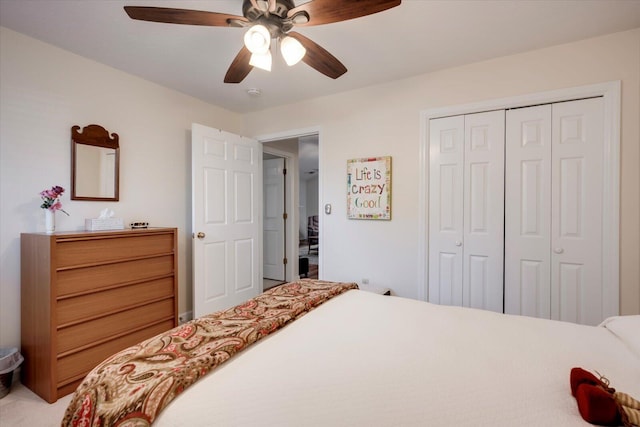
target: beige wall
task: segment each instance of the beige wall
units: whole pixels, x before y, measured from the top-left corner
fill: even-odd
[[[419,112],[429,109],[617,80],[622,81],[621,146],[620,269],[620,312],[625,315],[640,312],[640,30],[629,31],[440,71],[390,83],[245,115],[245,134],[262,135],[315,126],[321,127],[321,203],[333,203],[333,215],[323,215],[323,251],[321,262],[321,273],[325,279],[359,281],[365,277],[373,284],[390,287],[401,296],[418,297],[418,231],[419,148],[421,140]],[[393,156],[392,209],[393,220],[389,222],[353,221],[346,220],[345,171],[347,158],[389,155]]]
[[[109,207],[127,222],[144,219],[157,226],[178,226],[180,234],[179,249],[180,312],[191,309],[190,130],[192,121],[240,134],[257,136],[313,127],[320,128],[320,202],[333,204],[333,214],[321,216],[323,228],[322,275],[326,279],[359,281],[366,277],[372,285],[390,286],[399,295],[416,298],[418,294],[418,213],[420,112],[427,109],[615,80],[622,80],[621,205],[621,313],[640,313],[640,29],[418,76],[413,78],[241,116],[83,58],[0,27],[0,346],[19,345],[20,311],[19,232],[45,231],[38,192],[57,183],[69,189],[69,142],[71,125],[96,123],[119,135],[122,153],[120,203],[70,202],[67,192],[62,203],[71,216],[58,215],[58,228],[63,230],[82,229],[84,218],[95,217],[102,208]],[[393,219],[387,222],[346,220],[345,170],[347,158],[393,155]]]
[[[0,28],[0,329],[0,346],[19,345],[20,321],[20,303],[19,240],[21,232],[44,232],[44,215],[40,206],[39,191],[59,184],[67,190],[62,199],[63,207],[71,216],[57,215],[57,230],[84,229],[84,218],[97,217],[100,210],[109,207],[127,224],[134,220],[146,220],[153,226],[170,226],[179,228],[179,304],[181,313],[190,309],[191,303],[190,134],[192,121],[241,134],[241,116],[40,42],[4,28]],[[112,203],[70,201],[70,130],[73,125],[85,126],[93,123],[100,124],[108,130],[119,134],[121,151],[121,173],[120,202]]]

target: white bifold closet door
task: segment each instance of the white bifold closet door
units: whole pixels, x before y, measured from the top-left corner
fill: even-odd
[[[511,110],[507,112],[506,139],[505,224],[505,312],[593,325],[603,321],[602,242],[603,98],[594,98]]]
[[[551,104],[537,106],[517,109],[507,111],[506,138],[507,144],[505,171],[505,249],[505,303],[505,313],[551,319],[551,176],[552,131],[551,126]]]
[[[504,110],[487,112],[430,120],[429,237],[429,301],[440,304],[471,307],[503,312],[504,194]]]

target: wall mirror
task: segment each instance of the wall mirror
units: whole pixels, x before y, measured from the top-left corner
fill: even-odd
[[[78,125],[71,127],[71,140],[72,150],[71,154],[72,166],[71,184],[72,188],[71,200],[101,201],[119,201],[119,136],[115,133],[111,134],[101,126],[92,124],[81,129]]]

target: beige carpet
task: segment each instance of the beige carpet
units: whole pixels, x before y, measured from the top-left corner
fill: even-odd
[[[29,427],[36,426],[40,427],[59,426],[65,411],[71,399],[72,393],[60,399],[55,404],[49,404],[20,383],[14,380],[10,393],[0,400],[0,426],[23,427]]]

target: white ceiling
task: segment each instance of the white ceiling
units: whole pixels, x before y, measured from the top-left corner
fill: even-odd
[[[280,57],[275,57],[272,73],[254,69],[241,84],[223,84],[223,78],[229,65],[242,46],[243,30],[238,28],[208,27],[155,23],[130,20],[122,8],[126,5],[172,7],[212,11],[241,15],[241,0],[108,0],[0,0],[0,25],[230,110],[243,113],[412,76],[463,64],[640,27],[640,0],[404,0],[400,6],[378,14],[339,23],[296,29],[301,33],[317,42],[343,62],[349,71],[337,80],[331,80],[302,63],[288,68]],[[245,92],[250,88],[261,88],[262,96],[254,99]]]

